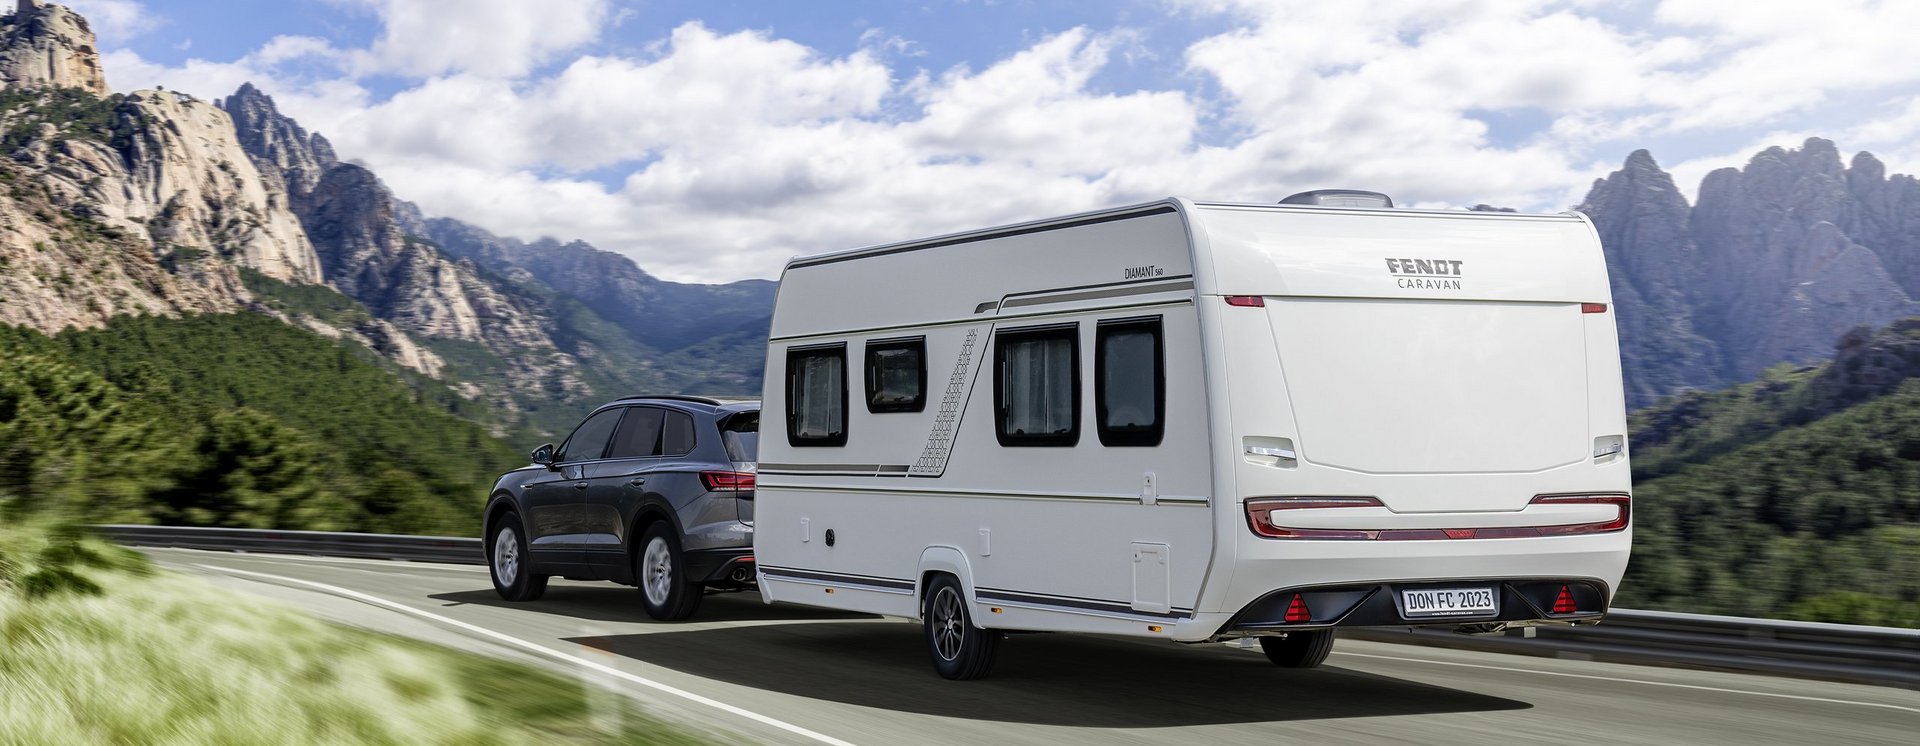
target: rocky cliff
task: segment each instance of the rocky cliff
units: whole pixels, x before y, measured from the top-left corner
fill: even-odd
[[[1776,363],[1809,363],[1830,356],[1835,340],[1857,325],[1877,326],[1917,311],[1907,288],[1920,287],[1920,231],[1904,219],[1920,201],[1910,177],[1885,178],[1877,160],[1862,153],[1851,170],[1843,166],[1833,142],[1812,137],[1797,151],[1774,147],[1755,155],[1744,168],[1715,170],[1702,181],[1698,204],[1690,208],[1671,180],[1644,150],[1631,154],[1622,170],[1596,182],[1580,209],[1593,217],[1605,247],[1617,305],[1630,404],[1637,407],[1686,388],[1711,388],[1750,379]]]
[[[321,280],[320,263],[285,198],[253,168],[224,110],[180,94],[152,91],[107,96],[86,21],[63,7],[23,5],[19,13],[5,17],[0,56],[10,66],[0,97],[0,176],[8,182],[0,207],[0,301],[0,323],[26,324],[50,333],[69,326],[94,327],[121,313],[169,314],[233,310],[252,302],[239,274],[245,268],[287,282],[309,283]]]
[[[63,6],[42,4],[37,0],[20,0],[16,12],[0,17],[0,88],[34,88],[67,87],[80,89],[97,96],[106,96],[110,92],[100,65],[96,39],[85,18]]]

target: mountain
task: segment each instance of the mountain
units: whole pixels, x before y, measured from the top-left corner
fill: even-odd
[[[1687,392],[1635,414],[1631,422],[1635,480],[1635,549],[1619,603],[1630,607],[1920,627],[1920,318],[1907,318],[1878,330],[1859,328],[1841,337],[1831,362],[1802,368],[1776,367],[1756,381],[1713,392]]]
[[[1753,378],[1776,363],[1813,363],[1826,358],[1833,340],[1856,325],[1880,325],[1920,310],[1912,295],[1920,289],[1920,190],[1911,176],[1886,177],[1880,162],[1863,152],[1848,169],[1831,141],[1809,137],[1798,151],[1773,147],[1756,154],[1743,169],[1717,169],[1702,181],[1697,205],[1691,206],[1646,150],[1631,154],[1622,169],[1595,183],[1580,208],[1593,218],[1605,248],[1616,300],[1630,407],[1640,407],[1686,389],[1710,389]]]
[[[550,437],[573,425],[582,407],[615,396],[641,392],[751,393],[759,388],[761,349],[771,308],[772,282],[688,286],[656,279],[624,257],[576,242],[506,240],[452,219],[429,220],[362,165],[341,161],[327,140],[280,113],[271,98],[250,84],[216,103],[162,90],[113,95],[105,85],[94,38],[84,18],[63,7],[29,2],[0,19],[0,153],[0,262],[0,322],[52,333],[71,328],[96,329],[125,314],[168,316],[214,313],[260,312],[328,338],[364,345],[398,368],[420,373],[500,413],[495,432],[523,425]]]
[[[72,87],[102,97],[110,93],[100,64],[94,35],[85,18],[62,6],[48,6],[37,0],[19,0],[16,12],[0,17],[0,87],[14,88],[35,87]]]

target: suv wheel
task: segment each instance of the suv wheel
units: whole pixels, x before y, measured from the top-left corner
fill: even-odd
[[[516,602],[535,601],[542,596],[548,584],[548,576],[534,574],[531,569],[522,525],[516,513],[506,513],[494,528],[487,542],[487,559],[495,589],[504,600]]]
[[[950,575],[938,575],[930,585],[923,612],[923,619],[928,646],[936,671],[945,678],[953,680],[971,680],[985,677],[993,665],[1001,637],[998,631],[978,629],[973,625],[960,584]]]
[[[676,532],[671,524],[661,521],[653,524],[643,533],[640,548],[636,555],[635,578],[640,588],[644,606],[649,616],[660,621],[679,621],[691,617],[697,609],[704,593],[704,586],[688,580],[683,556]]]

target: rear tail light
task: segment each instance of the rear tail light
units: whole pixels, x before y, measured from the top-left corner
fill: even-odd
[[[1286,510],[1358,507],[1385,507],[1378,499],[1370,497],[1303,497],[1261,498],[1249,500],[1246,504],[1250,528],[1259,536],[1278,539],[1367,540],[1439,540],[1525,538],[1607,533],[1623,530],[1630,524],[1631,497],[1621,494],[1575,495],[1541,495],[1532,499],[1529,504],[1598,504],[1614,506],[1617,510],[1616,517],[1606,521],[1559,525],[1414,529],[1329,529],[1292,527],[1284,525]]]
[[[1252,295],[1238,295],[1234,296],[1225,296],[1226,303],[1231,306],[1242,307],[1264,307],[1264,297]]]
[[[1630,524],[1631,496],[1620,494],[1604,495],[1545,495],[1534,497],[1530,504],[1602,504],[1616,506],[1617,516],[1609,521],[1579,524],[1569,524],[1539,527],[1540,535],[1547,536],[1604,533],[1624,530]]]
[[[1581,307],[1583,314],[1602,314],[1607,312],[1608,308],[1608,304],[1602,303],[1582,303]]]
[[[1282,498],[1265,498],[1248,501],[1246,506],[1251,527],[1256,534],[1270,538],[1353,539],[1374,539],[1370,531],[1329,529],[1306,529],[1283,527],[1274,518],[1274,513],[1287,510],[1356,507],[1384,507],[1378,499],[1370,497],[1286,497]]]
[[[1579,609],[1568,587],[1563,585],[1560,590],[1552,609],[1552,613],[1561,614],[1577,613]]]
[[[709,492],[749,492],[754,490],[756,485],[756,474],[752,472],[740,472],[711,471],[701,472],[700,476],[703,484]]]
[[[1284,623],[1304,623],[1312,621],[1312,615],[1301,594],[1295,593],[1291,599],[1284,616]]]

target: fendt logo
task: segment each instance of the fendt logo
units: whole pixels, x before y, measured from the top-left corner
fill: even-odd
[[[1396,280],[1398,288],[1409,289],[1460,290],[1464,260],[1385,258],[1390,273]]]

